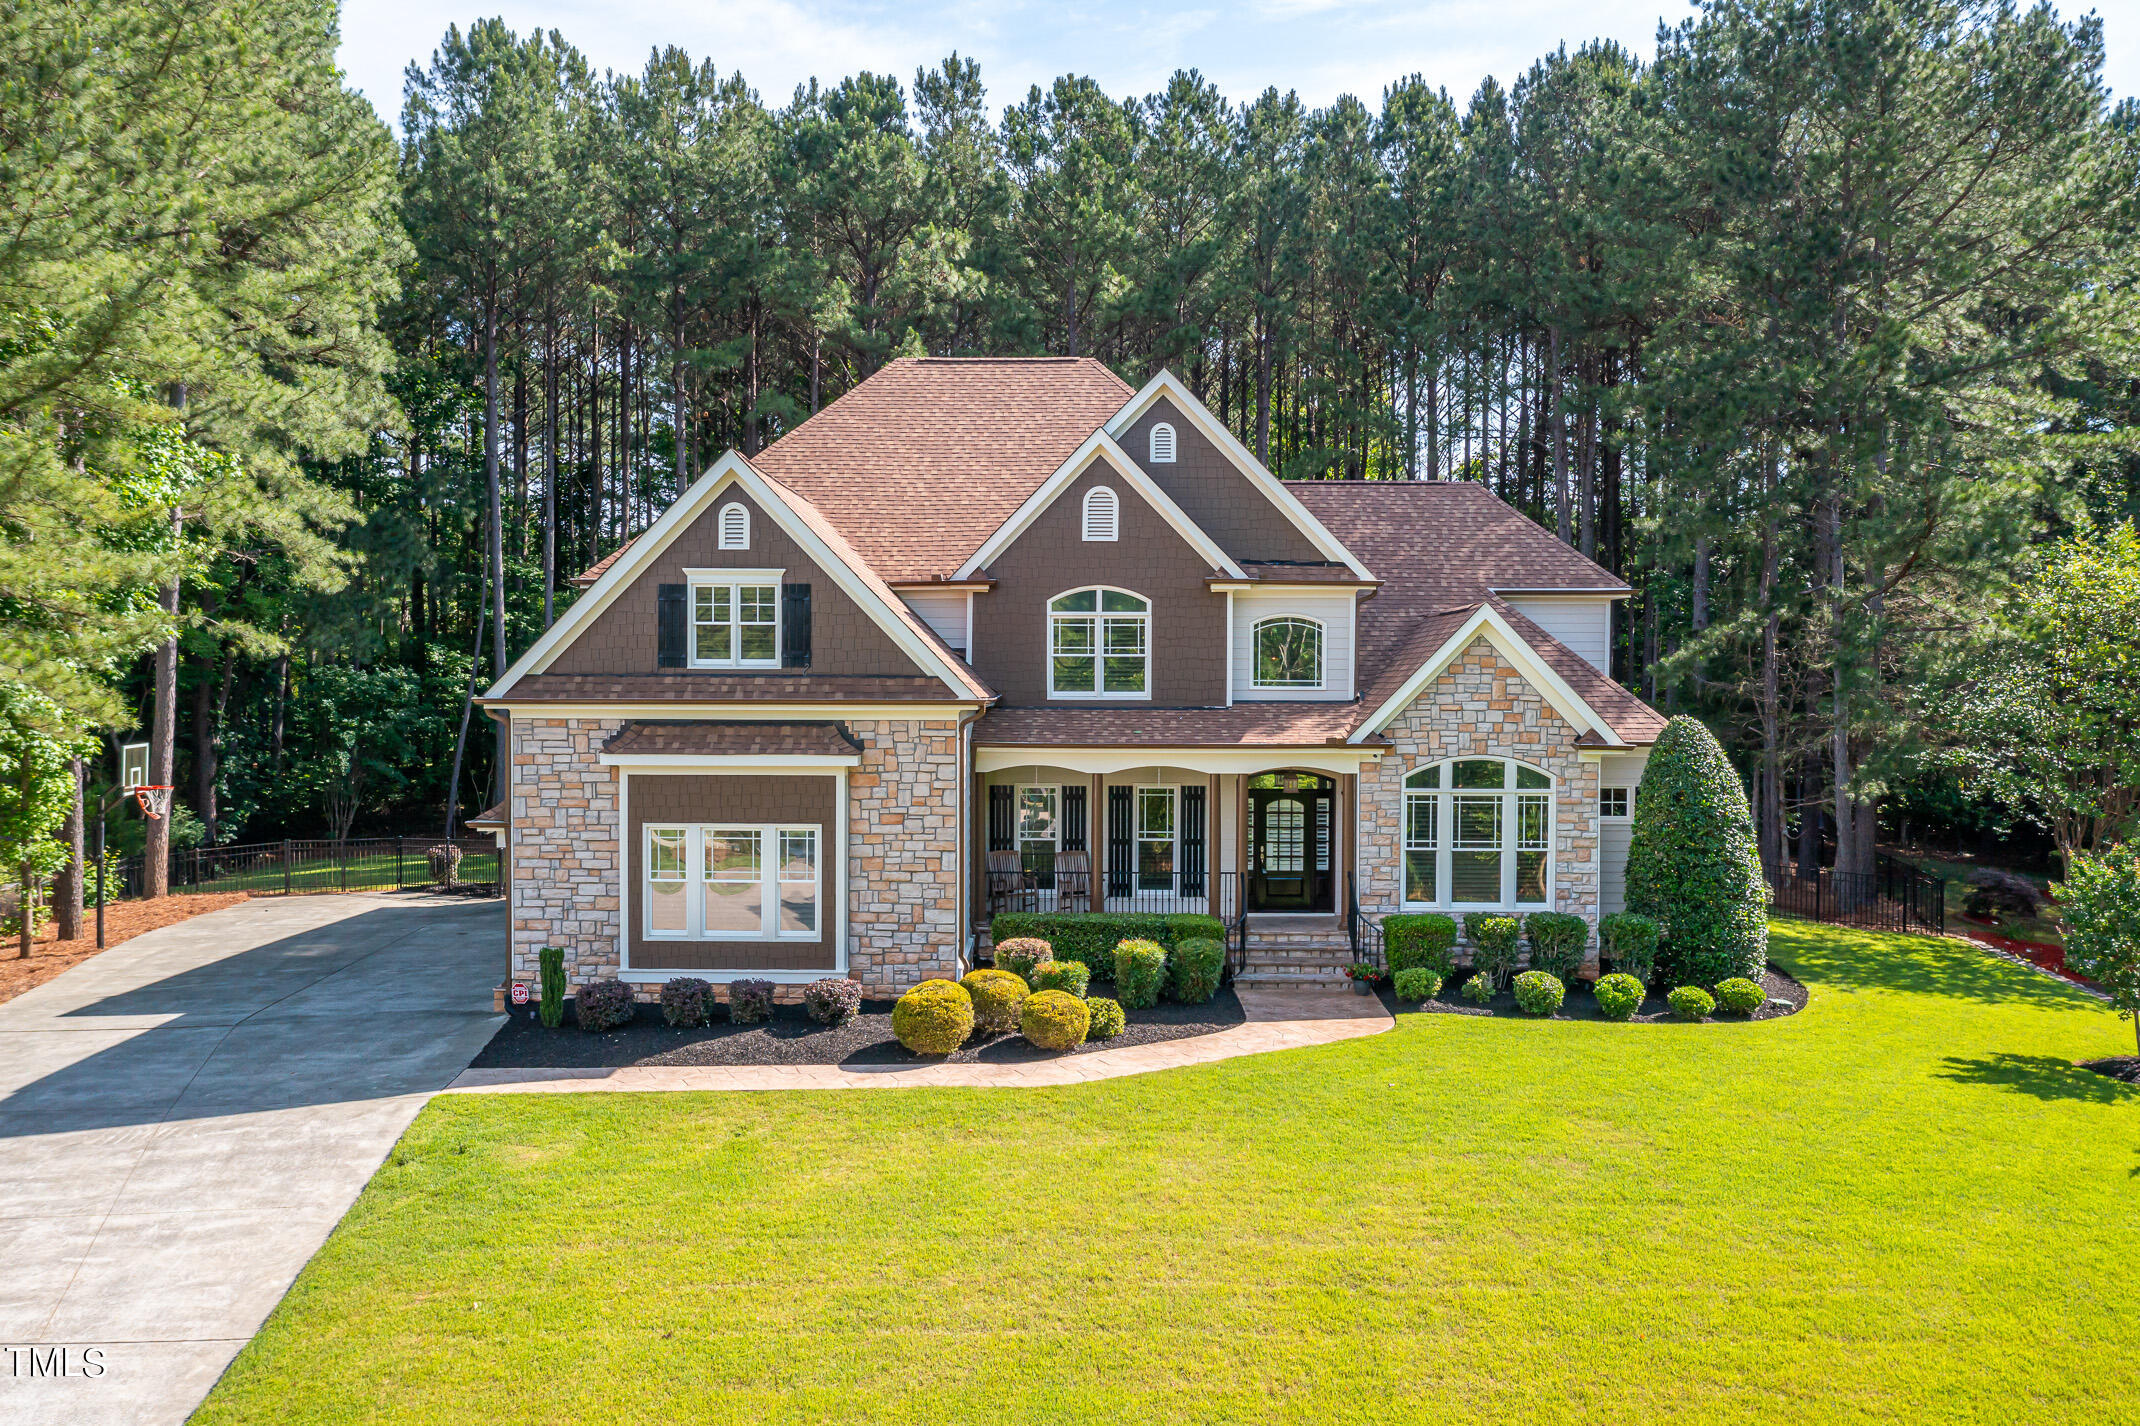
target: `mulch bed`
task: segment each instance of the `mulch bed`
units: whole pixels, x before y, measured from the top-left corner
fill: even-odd
[[[99,953],[95,935],[95,907],[85,907],[81,937],[65,941],[56,940],[56,927],[49,922],[39,930],[30,958],[17,959],[15,940],[0,941],[0,1004],[54,978]],[[116,901],[105,907],[107,950],[146,932],[247,901],[250,896],[240,893],[179,893],[151,900]]]
[[[723,1021],[705,1027],[671,1028],[663,1022],[658,1006],[641,1004],[631,1024],[595,1035],[578,1030],[569,1001],[564,1026],[554,1031],[543,1028],[533,1008],[516,1008],[473,1062],[472,1068],[617,1068],[633,1066],[921,1065],[935,1063],[1020,1063],[1058,1059],[1062,1053],[1039,1049],[1018,1034],[974,1037],[949,1057],[920,1056],[907,1051],[893,1035],[890,1001],[865,1001],[855,1020],[834,1030],[811,1020],[801,1006],[779,1006],[768,1023],[739,1025]],[[1164,1002],[1150,1009],[1129,1012],[1126,1030],[1111,1040],[1090,1042],[1066,1053],[1073,1055],[1212,1034],[1245,1022],[1245,1014],[1230,985],[1209,1002],[1198,1006]]]
[[[2078,1067],[2130,1084],[2140,1084],[2140,1054],[2105,1058],[2076,1063]]]
[[[1437,997],[1422,1003],[1399,1002],[1387,981],[1377,988],[1384,1005],[1394,1014],[1445,1014],[1534,1019],[1519,1008],[1511,990],[1504,989],[1484,1007],[1463,999],[1459,990],[1468,973],[1460,971]],[[1715,1013],[1700,1023],[1742,1023],[1780,1018],[1802,1010],[1810,996],[1806,988],[1771,962],[1758,980],[1769,999],[1749,1017]],[[1561,1008],[1547,1019],[1606,1021],[1596,1004],[1588,982],[1577,981],[1569,986]],[[1675,1021],[1665,995],[1652,991],[1631,1021],[1649,1023]]]
[[[1973,931],[1968,938],[2029,962],[2037,967],[2079,985],[2092,987],[2096,984],[2066,966],[2064,949],[2058,945],[2023,940],[1983,931]]]

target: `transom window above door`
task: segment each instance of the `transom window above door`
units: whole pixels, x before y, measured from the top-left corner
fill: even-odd
[[[781,586],[777,570],[769,580],[763,574],[718,581],[694,579],[691,585],[691,667],[778,667],[780,662],[779,640]]]
[[[1404,898],[1407,906],[1535,910],[1550,903],[1554,780],[1545,772],[1513,760],[1476,758],[1452,760],[1419,768],[1405,778],[1404,853]]]
[[[1150,605],[1143,597],[1119,589],[1095,587],[1072,591],[1056,597],[1049,603],[1049,697],[1054,698],[1149,698]]]

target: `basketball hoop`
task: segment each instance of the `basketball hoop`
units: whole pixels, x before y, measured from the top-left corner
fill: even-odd
[[[134,795],[145,817],[150,820],[162,820],[169,811],[173,789],[172,785],[145,785],[134,788]]]

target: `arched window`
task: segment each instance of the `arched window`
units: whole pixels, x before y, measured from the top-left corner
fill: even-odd
[[[741,504],[732,502],[722,507],[718,517],[718,548],[722,550],[742,550],[750,548],[750,518],[748,508]]]
[[[1150,435],[1150,462],[1154,464],[1168,464],[1176,462],[1176,431],[1169,423],[1159,423],[1152,427]]]
[[[1049,697],[1054,698],[1149,698],[1150,605],[1142,596],[1114,588],[1090,587],[1061,594],[1049,603]]]
[[[1118,496],[1112,488],[1102,485],[1091,488],[1084,496],[1082,538],[1088,542],[1114,542],[1118,540],[1119,508]]]
[[[1542,771],[1512,760],[1472,757],[1425,766],[1406,776],[1404,829],[1405,901],[1410,906],[1530,909],[1550,904],[1554,780]]]
[[[1318,622],[1301,616],[1280,616],[1258,622],[1253,629],[1252,687],[1272,689],[1321,689],[1324,684],[1324,627]]]

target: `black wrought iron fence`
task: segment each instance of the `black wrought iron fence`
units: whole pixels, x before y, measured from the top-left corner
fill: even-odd
[[[1878,857],[1872,873],[1838,874],[1833,868],[1789,862],[1773,863],[1763,866],[1774,913],[1873,930],[1909,933],[1943,934],[1945,929],[1945,882],[1884,854]]]
[[[1096,877],[1089,853],[1030,850],[1019,852],[991,852],[987,858],[986,910],[990,916],[1002,912],[1093,912],[1152,914],[1211,914],[1231,924],[1240,914],[1239,874],[1232,872],[1163,867],[1101,868]]]
[[[257,896],[375,891],[447,885],[434,866],[432,850],[446,844],[433,837],[378,837],[342,840],[308,839],[175,850],[169,854],[169,888],[172,894],[242,892]],[[454,889],[500,893],[502,854],[492,838],[457,838],[452,844],[461,853],[449,879]],[[138,854],[108,860],[104,879],[110,901],[140,897],[145,889],[144,856]]]

